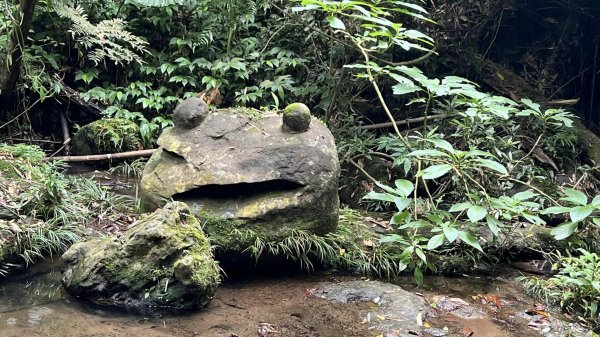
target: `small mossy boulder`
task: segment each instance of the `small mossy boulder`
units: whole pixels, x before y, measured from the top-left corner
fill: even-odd
[[[309,129],[311,121],[311,113],[309,108],[305,105],[301,103],[293,103],[286,107],[283,113],[283,129],[289,132],[294,132],[298,133],[307,131]]]
[[[109,118],[99,120],[86,125],[80,128],[73,137],[73,153],[77,155],[87,155],[113,153],[139,150],[141,142],[139,128],[134,122],[123,119]]]
[[[180,202],[173,202],[138,221],[132,228],[127,231],[122,239],[112,238],[97,239],[73,245],[63,256],[67,266],[62,279],[66,291],[75,296],[88,299],[98,303],[115,305],[143,313],[154,310],[174,310],[191,309],[204,306],[210,301],[220,281],[220,270],[213,257],[209,242],[206,238],[197,219],[189,213],[188,206]]]

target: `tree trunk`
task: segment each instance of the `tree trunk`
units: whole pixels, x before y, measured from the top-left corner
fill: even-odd
[[[9,39],[7,48],[8,60],[0,70],[0,106],[0,110],[4,110],[11,106],[14,96],[17,82],[19,78],[22,61],[23,50],[32,21],[37,0],[19,0],[19,9],[13,18],[15,19],[14,26]]]

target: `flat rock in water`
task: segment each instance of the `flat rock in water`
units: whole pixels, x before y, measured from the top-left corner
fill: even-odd
[[[373,304],[372,308],[363,314],[363,319],[367,319],[369,325],[373,331],[378,332],[384,336],[405,337],[414,337],[416,333],[420,333],[422,328],[417,324],[424,319],[429,308],[423,298],[405,290],[396,285],[377,281],[349,281],[336,283],[320,283],[315,295],[333,302],[341,303],[360,302],[369,302]],[[374,337],[379,333],[373,333]]]

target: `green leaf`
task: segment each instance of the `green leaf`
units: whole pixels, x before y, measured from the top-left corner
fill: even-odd
[[[417,150],[408,154],[408,156],[425,157],[449,157],[449,154],[443,152],[438,150]]]
[[[600,218],[594,217],[593,219],[592,217],[592,222],[598,227],[600,227]]]
[[[395,199],[394,197],[394,202],[398,210],[398,211],[402,211],[408,207],[411,204],[412,200],[408,198],[400,197],[396,197]]]
[[[397,188],[397,189],[401,194],[405,196],[409,196],[413,191],[414,190],[414,186],[412,182],[407,180],[401,179],[399,179],[394,182]]]
[[[388,234],[383,236],[379,239],[379,243],[387,243],[404,242],[405,240],[400,235],[396,234]]]
[[[500,228],[502,225],[502,223],[491,215],[487,215],[489,216],[486,216],[486,221],[488,225],[488,227],[495,237],[498,237],[500,232]]]
[[[527,190],[527,191],[517,193],[512,197],[515,199],[520,201],[524,201],[530,199],[539,195],[531,190]]]
[[[398,83],[392,87],[394,96],[395,95],[403,95],[412,93],[423,90],[421,88],[413,84],[402,83]]]
[[[427,263],[427,259],[425,254],[424,252],[421,248],[417,247],[415,250],[416,255],[425,263]]]
[[[438,165],[434,165],[429,167],[422,171],[422,175],[423,179],[428,180],[435,179],[443,176],[449,172],[452,168],[452,166],[448,164],[440,164]]]
[[[544,215],[551,214],[555,215],[558,214],[562,214],[570,212],[573,209],[569,207],[557,206],[553,206],[555,207],[550,207],[543,210],[539,213]]]
[[[570,212],[570,217],[573,222],[577,222],[582,220],[586,218],[594,211],[594,207],[589,205],[587,206],[580,206],[573,208]]]
[[[414,279],[418,286],[422,286],[424,278],[423,277],[423,273],[420,267],[416,267],[414,271]]]
[[[600,207],[600,195],[597,195],[597,197],[596,195],[592,201],[592,204],[595,206]]]
[[[392,225],[396,225],[404,223],[410,216],[410,213],[408,212],[399,212],[395,214],[390,221],[391,226]]]
[[[508,174],[508,170],[501,164],[495,161],[487,159],[482,159],[478,158],[474,160],[481,166],[483,166],[495,171],[499,173],[504,175]]]
[[[458,233],[460,237],[463,241],[472,247],[482,252],[483,252],[483,250],[479,243],[471,233],[464,231],[459,231]]]
[[[568,196],[560,199],[563,200],[579,205],[584,206],[587,204],[588,199],[586,195],[582,192],[574,189],[565,189],[564,193]]]
[[[458,203],[453,205],[449,210],[449,212],[458,212],[463,211],[473,206],[471,203],[465,202],[463,203]]]
[[[446,238],[450,243],[454,242],[457,238],[459,234],[459,232],[456,228],[447,226],[444,226],[443,228],[443,232]]]
[[[333,16],[329,16],[328,15],[327,20],[329,24],[332,28],[342,30],[346,30],[346,26],[345,25],[339,18]]]
[[[429,139],[427,140],[435,145],[435,146],[444,150],[451,153],[455,151],[453,147],[448,141],[441,139]]]
[[[444,234],[439,234],[430,238],[428,242],[427,249],[430,250],[434,250],[444,244],[445,238]]]
[[[470,207],[467,211],[467,215],[470,221],[473,222],[477,222],[484,218],[488,213],[487,209],[481,206],[475,205]]]
[[[568,222],[560,225],[551,230],[551,234],[554,235],[555,239],[558,240],[562,240],[572,235],[577,228],[578,227],[578,223],[574,222]]]
[[[362,198],[364,199],[375,200],[377,200],[391,202],[395,202],[396,197],[390,194],[384,193],[379,193],[372,191],[370,192]]]

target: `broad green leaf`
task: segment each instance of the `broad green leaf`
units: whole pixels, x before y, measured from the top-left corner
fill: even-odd
[[[414,275],[415,281],[419,287],[423,285],[423,273],[420,267],[416,267],[414,271]]]
[[[482,252],[484,251],[481,247],[479,243],[473,235],[469,232],[463,231],[459,231],[458,233],[460,237],[463,241],[464,242],[476,249]]]
[[[398,228],[401,229],[409,229],[407,228],[414,229],[418,229],[428,227],[431,225],[429,222],[422,220],[416,220],[418,221],[413,221],[406,224]]]
[[[555,207],[550,207],[543,210],[539,213],[544,215],[551,214],[555,215],[556,214],[562,214],[570,212],[573,209],[569,207],[557,206],[553,206]]]
[[[449,154],[443,152],[438,150],[417,150],[408,154],[408,156],[425,157],[449,157]]]
[[[397,234],[388,234],[383,236],[379,239],[379,243],[388,243],[401,242],[405,242],[404,238],[401,236]]]
[[[395,225],[401,224],[405,222],[410,216],[410,213],[408,212],[399,212],[395,214],[390,221],[390,224]]]
[[[394,197],[394,202],[398,210],[399,211],[403,211],[411,204],[412,200],[408,198],[400,197],[396,197],[395,199]]]
[[[525,99],[521,99],[521,102],[528,107],[536,112],[540,113],[540,105],[531,101],[530,99],[524,98]]]
[[[422,249],[417,247],[415,250],[416,255],[424,262],[427,263],[427,259],[425,254],[423,250]]]
[[[590,205],[586,206],[579,206],[572,209],[569,214],[570,214],[571,221],[576,222],[580,221],[584,219],[590,215],[594,210],[594,207]]]
[[[414,186],[412,182],[407,180],[401,179],[399,179],[394,182],[397,188],[397,189],[401,194],[405,196],[409,196],[413,191],[414,190]]]
[[[449,212],[458,212],[463,211],[473,206],[471,203],[465,202],[463,203],[458,203],[453,205],[449,210]]]
[[[396,195],[398,194],[396,190],[396,189],[393,188],[379,182],[376,182],[376,186],[380,187],[382,189],[387,192],[391,194]]]
[[[453,147],[448,141],[441,139],[429,139],[427,140],[435,145],[435,146],[444,150],[451,153],[454,152],[454,148]]]
[[[597,197],[596,195],[592,201],[592,204],[595,206],[600,207],[600,195],[597,195]]]
[[[527,190],[527,191],[520,192],[513,195],[513,198],[517,200],[522,201],[528,200],[539,195],[531,190]]]
[[[560,199],[563,200],[568,201],[574,204],[585,206],[587,203],[588,199],[586,195],[582,192],[574,189],[569,188],[564,191],[567,196]]]
[[[450,243],[454,242],[457,238],[459,234],[459,232],[456,228],[452,227],[445,226],[444,228],[443,226],[443,232],[446,238]]]
[[[488,213],[487,209],[481,206],[475,205],[470,207],[467,211],[467,215],[470,221],[473,222],[477,222],[484,218],[485,218]]]
[[[428,180],[435,179],[443,176],[449,172],[452,168],[452,166],[448,164],[440,164],[438,165],[434,165],[429,167],[422,171],[422,175],[423,179]]]
[[[593,219],[592,217],[592,222],[598,227],[600,227],[600,218],[594,217]]]
[[[421,88],[413,84],[414,85],[402,83],[398,83],[392,87],[393,93],[395,95],[404,95],[423,90]]]
[[[500,232],[500,228],[502,225],[502,223],[491,215],[487,215],[486,217],[486,221],[488,225],[488,227],[495,237],[498,237]]]
[[[428,242],[427,249],[430,250],[434,250],[444,244],[445,238],[444,234],[439,234],[430,238]]]
[[[391,202],[395,202],[395,196],[390,194],[384,193],[379,193],[372,191],[363,197],[363,199],[376,200]]]
[[[554,235],[555,239],[558,240],[562,240],[572,235],[577,228],[578,227],[578,223],[574,222],[568,222],[560,225],[556,227],[551,230],[551,234]]]
[[[481,159],[479,158],[474,160],[481,166],[483,166],[495,171],[499,173],[504,175],[508,174],[508,172],[506,168],[501,164],[495,161],[487,159]]]
[[[344,23],[338,18],[333,16],[329,16],[328,15],[327,20],[329,24],[332,28],[342,30],[346,30],[346,27]]]

